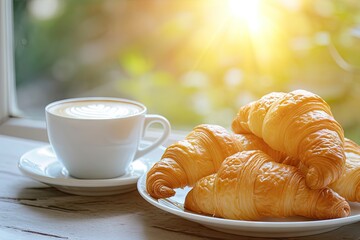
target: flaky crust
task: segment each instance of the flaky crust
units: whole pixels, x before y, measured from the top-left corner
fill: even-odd
[[[346,199],[346,200],[356,202],[360,202],[360,146],[351,140],[346,138],[345,139],[345,144],[344,144],[346,159],[345,168],[344,172],[340,178],[329,186],[331,188]]]
[[[266,95],[257,101],[241,107],[236,117],[232,123],[232,128],[235,133],[253,133],[264,140],[269,146],[278,151],[284,152],[292,158],[298,158],[303,163],[306,176],[306,182],[309,187],[315,189],[319,189],[327,186],[337,180],[342,174],[345,165],[344,142],[344,135],[342,127],[333,117],[330,108],[326,102],[318,96],[310,92],[302,90],[298,90],[288,93],[282,93],[276,92]]]
[[[199,180],[186,197],[185,202],[185,208],[195,212],[230,219],[255,220],[259,220],[264,217],[285,217],[297,215],[317,219],[328,219],[348,216],[350,212],[350,208],[347,202],[335,192],[328,188],[313,190],[307,187],[303,174],[295,167],[278,163],[272,161],[271,157],[259,150],[245,151],[237,153],[227,158],[223,163],[217,173],[210,175]]]
[[[348,201],[356,202],[360,202],[360,146],[351,140],[346,138],[345,137],[344,146],[346,160],[345,167],[342,175],[334,182],[328,186]],[[283,157],[277,161],[277,162],[289,165],[296,167],[300,169],[304,172],[306,172],[306,168],[299,159],[293,158],[285,158]]]
[[[182,188],[186,186],[191,186],[197,182],[200,178],[216,172],[225,158],[239,151],[258,149],[262,150],[279,161],[288,156],[272,149],[261,139],[251,134],[234,134],[228,131],[224,128],[217,125],[203,124],[194,128],[184,140],[175,143],[168,147],[160,160],[148,171],[146,182],[147,191],[153,198],[165,198],[173,196],[175,193],[174,188]]]

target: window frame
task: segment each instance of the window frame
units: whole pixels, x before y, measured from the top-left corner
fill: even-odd
[[[42,141],[47,141],[46,127],[44,122],[31,120],[19,117],[20,115],[17,107],[16,94],[15,79],[14,56],[13,24],[13,6],[11,0],[0,1],[0,77],[0,134]]]
[[[10,1],[1,1],[0,4],[0,52],[3,54],[0,54],[0,123],[4,122],[8,119],[9,115],[8,101],[9,101],[8,97],[9,91],[9,84],[10,80],[8,75],[9,71],[8,67],[9,67],[8,61],[9,55],[9,51],[8,46],[9,48],[8,30],[9,18],[8,14],[9,4]]]

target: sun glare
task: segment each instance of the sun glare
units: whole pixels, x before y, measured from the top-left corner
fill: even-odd
[[[256,33],[260,31],[261,25],[261,23],[260,18],[261,20],[260,11],[260,1],[258,0],[228,0],[228,8],[231,18],[237,21],[244,22],[252,32]]]
[[[209,17],[209,26],[211,26],[211,37],[207,38],[207,43],[204,52],[196,63],[196,66],[205,61],[205,56],[211,54],[211,49],[216,47],[217,43],[222,42],[223,49],[236,51],[237,55],[241,54],[249,56],[246,67],[251,68],[257,71],[272,71],[271,67],[273,56],[278,56],[280,51],[278,47],[281,41],[283,35],[281,25],[277,20],[279,19],[278,12],[272,1],[258,0],[234,0],[218,1],[214,0],[214,4],[211,12],[206,12]],[[206,11],[210,10],[206,7]]]

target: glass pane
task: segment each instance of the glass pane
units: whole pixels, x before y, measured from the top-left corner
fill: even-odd
[[[301,88],[317,93],[329,103],[335,116],[345,129],[347,135],[356,140],[356,136],[360,136],[360,116],[357,112],[360,100],[359,74],[360,60],[360,3],[351,0],[337,1],[318,0],[310,1],[291,0],[287,1],[197,0],[154,0],[93,0],[83,1],[61,0],[15,0],[14,4],[16,75],[18,102],[25,115],[32,118],[40,119],[44,117],[44,106],[51,101],[64,98],[84,96],[107,96],[129,98],[145,103],[151,113],[162,114],[168,118],[175,129],[187,129],[201,123],[216,123],[228,128],[239,107],[272,91],[288,91]]]

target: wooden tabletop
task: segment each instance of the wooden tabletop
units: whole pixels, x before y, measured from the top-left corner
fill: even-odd
[[[128,193],[113,196],[89,197],[66,194],[46,185],[31,179],[20,172],[17,166],[20,157],[26,152],[34,148],[48,144],[46,143],[0,135],[0,239],[20,240],[25,239],[49,239],[53,240],[60,239],[157,239],[256,239],[251,237],[232,235],[209,229],[193,222],[188,221],[159,209],[151,205],[142,198],[136,190]],[[360,222],[342,227],[334,231],[322,234],[299,238],[288,238],[292,239],[360,239]]]

